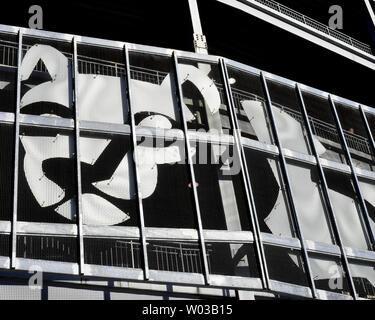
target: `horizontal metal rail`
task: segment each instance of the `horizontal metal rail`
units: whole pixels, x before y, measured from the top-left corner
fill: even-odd
[[[370,46],[347,35],[339,31],[332,29],[325,25],[292,9],[289,8],[275,1],[271,0],[254,0],[272,9],[288,16],[302,23],[326,34],[336,39],[344,42],[358,49],[367,53],[372,54],[372,51]]]
[[[309,117],[310,122],[313,134],[324,139],[335,142],[340,143],[340,140],[335,126],[320,120],[313,117]],[[345,137],[348,144],[349,148],[366,154],[371,155],[371,148],[368,139],[366,138],[346,130],[344,130]],[[241,101],[248,100],[260,101],[260,102],[264,103],[264,99],[261,97],[255,94],[236,89],[232,89],[234,102],[237,109],[241,110],[242,108]],[[286,106],[272,102],[273,106],[279,108],[286,113],[302,124],[303,124],[303,118],[301,113]],[[222,90],[220,87],[219,89],[221,92]]]

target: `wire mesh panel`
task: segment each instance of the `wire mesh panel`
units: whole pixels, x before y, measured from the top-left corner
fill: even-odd
[[[359,184],[363,198],[364,198],[365,204],[368,212],[370,223],[371,226],[373,231],[375,231],[375,181],[373,180],[361,178],[359,180]]]
[[[232,96],[234,103],[234,107],[238,120],[242,136],[248,138],[269,144],[273,144],[273,139],[269,123],[269,118],[265,106],[264,92],[263,91],[259,76],[251,73],[245,72],[230,67],[228,68],[229,82],[231,84]]]
[[[289,178],[291,185],[296,209],[299,219],[301,229],[306,240],[312,240],[318,242],[331,244],[335,242],[329,218],[326,204],[324,200],[319,178],[318,171],[314,166],[309,165],[296,161],[288,160],[287,163]]]
[[[21,126],[20,131],[18,196],[18,220],[32,222],[63,223],[71,224],[76,223],[77,213],[77,194],[75,160],[75,145],[73,137],[73,132],[69,130],[55,129],[50,128]]]
[[[80,135],[80,147],[82,198],[83,220],[83,224],[93,227],[98,226],[138,226],[139,214],[137,208],[133,154],[130,136],[126,135],[90,132],[81,130]]]
[[[267,84],[271,99],[273,112],[278,132],[279,138],[283,147],[300,153],[311,154],[305,126],[303,121],[303,117],[300,110],[296,92],[294,87],[290,87],[275,81],[268,80]]]
[[[305,267],[301,254],[300,250],[288,248],[269,245],[265,245],[264,247],[266,258],[269,274],[270,279],[278,281],[306,287],[308,284]]]
[[[119,267],[126,268],[142,268],[142,252],[140,241],[129,239],[115,239],[93,238],[84,238],[84,246],[85,258],[84,256],[85,263],[95,265]]]
[[[78,73],[77,78],[78,86],[77,90],[78,98],[78,103],[80,120],[96,121],[123,124],[129,122],[128,109],[126,95],[124,57],[124,50],[114,49],[78,44],[77,51],[78,57]]]
[[[10,235],[8,234],[0,234],[0,256],[10,257]]]
[[[23,57],[21,67],[21,98],[20,107],[21,113],[48,116],[57,116],[65,118],[73,118],[73,97],[72,90],[73,86],[72,71],[72,44],[68,42],[49,40],[41,38],[33,38],[24,36],[23,41]]]
[[[329,195],[336,217],[342,240],[345,246],[360,249],[369,250],[371,248],[369,241],[362,214],[353,185],[352,180],[349,175],[341,173],[336,171],[325,169],[324,172],[327,180]]]
[[[194,213],[195,211],[192,192],[193,192],[186,157],[184,145],[184,141],[180,140],[171,141],[152,137],[144,137],[138,136],[137,139],[142,139],[138,142],[137,151],[139,156],[141,193],[143,201],[144,214],[146,227],[177,228],[195,228],[196,225]]]
[[[357,260],[350,260],[350,268],[353,280],[358,296],[362,298],[370,299],[375,300],[375,266],[374,262],[369,262]]]
[[[187,123],[188,129],[192,129],[210,131],[217,133],[222,133],[231,134],[231,127],[228,108],[222,81],[218,64],[206,63],[184,59],[179,59],[179,72],[181,80],[183,99],[186,107],[185,112],[185,116],[187,116]]]
[[[314,253],[309,253],[309,257],[315,284],[316,288],[321,290],[328,291],[348,295],[350,295],[350,291],[347,276],[344,270],[340,257],[337,257]]]
[[[247,148],[245,150],[246,160],[249,172],[250,179],[253,191],[260,229],[262,232],[274,234],[278,236],[289,237],[295,237],[295,230],[286,193],[278,159],[274,156],[258,151]]]
[[[243,277],[259,278],[259,268],[256,259],[255,249],[253,244],[244,244],[212,242],[206,242],[206,246],[209,264],[209,268],[210,274]]]
[[[150,270],[154,270],[175,272],[196,273],[202,273],[202,259],[200,247],[198,243],[180,242],[149,241],[148,240],[147,251]]]
[[[7,112],[15,112],[16,92],[17,69],[18,55],[18,40],[17,36],[0,33],[0,111]]]
[[[10,220],[12,215],[13,207],[12,209],[13,187],[14,189],[13,177],[14,173],[12,169],[14,166],[14,125],[10,124],[0,123],[0,141],[2,150],[0,153],[0,168],[1,172],[0,177],[0,220]]]
[[[60,237],[46,236],[17,235],[17,257],[21,258],[43,260],[63,262],[69,262],[73,263],[78,261],[77,246],[78,243],[77,238]]]
[[[195,156],[193,160],[200,208],[202,217],[203,228],[220,230],[237,231],[250,230],[249,212],[243,183],[239,157],[233,145],[225,144],[216,144],[201,140],[192,142],[196,150]]]
[[[342,163],[346,163],[346,158],[345,160],[343,149],[330,106],[326,98],[322,98],[312,94],[303,92],[303,96],[313,136],[314,136],[314,142],[318,153],[322,158]]]
[[[344,134],[344,136],[350,152],[354,166],[367,170],[375,170],[375,160],[368,135],[359,110],[348,106],[344,104],[335,102],[336,108],[339,118]]]
[[[132,97],[132,111],[134,114],[136,126],[167,129],[174,128],[182,128],[181,125],[179,110],[175,93],[176,93],[175,80],[171,57],[153,55],[130,51],[129,53],[130,73],[131,78],[130,82]]]

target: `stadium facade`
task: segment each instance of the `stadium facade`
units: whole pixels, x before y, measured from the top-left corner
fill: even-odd
[[[188,1],[193,28],[194,52],[31,29],[0,25],[0,135],[2,150],[0,157],[0,234],[1,298],[38,299],[140,299],[207,298],[212,297],[250,299],[375,299],[375,110],[357,86],[341,97],[339,86],[322,79],[324,88],[310,86],[308,72],[303,80],[295,70],[297,79],[287,79],[283,71],[278,75],[244,62],[244,55],[210,54],[209,36],[205,34],[203,9],[194,1]],[[375,61],[371,46],[279,3],[269,0],[211,1],[255,23],[269,24],[287,38],[289,34],[307,46],[299,48],[302,53],[311,48],[334,61],[342,61],[363,75],[375,70]],[[30,272],[42,271],[44,284],[38,290],[29,284]],[[370,2],[364,1],[370,17],[374,16]],[[259,61],[261,44],[253,43],[260,50],[253,60]],[[360,77],[350,81],[366,81]]]

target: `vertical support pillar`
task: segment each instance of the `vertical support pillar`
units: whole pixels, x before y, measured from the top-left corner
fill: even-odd
[[[330,199],[328,186],[324,171],[321,162],[320,157],[318,153],[316,148],[312,131],[303,97],[302,93],[298,84],[296,84],[296,91],[305,126],[307,130],[309,143],[313,154],[316,160],[319,175],[322,186],[323,195],[327,206],[331,221],[331,223],[335,237],[336,242],[340,248],[341,253],[343,260],[343,264],[344,270],[347,275],[349,286],[353,297],[355,300],[357,296],[356,291],[352,277],[346,253],[342,240],[340,230],[339,230],[337,221],[332,204]]]
[[[194,35],[193,34],[194,40],[194,44],[195,52],[197,53],[208,54],[206,38],[203,34],[197,2],[197,0],[188,0],[193,29]]]
[[[353,181],[354,186],[362,213],[367,230],[372,250],[375,250],[375,238],[374,231],[371,226],[370,219],[364,199],[361,190],[355,168],[353,164],[352,159],[348,145],[346,141],[344,133],[337,113],[336,106],[330,94],[329,96],[329,101],[331,108],[335,121],[339,136],[343,146],[346,159],[351,169],[351,174]]]
[[[23,36],[22,29],[19,29],[18,34],[18,47],[17,74],[16,95],[15,118],[14,127],[15,125],[15,147],[14,170],[13,193],[13,212],[11,234],[11,268],[16,268],[16,260],[17,238],[17,221],[18,199],[18,188],[19,166],[19,155],[20,121],[20,112],[21,90],[21,69],[20,71],[22,60],[22,50]]]
[[[249,170],[247,166],[245,154],[241,139],[241,133],[236,113],[234,108],[234,104],[232,92],[229,82],[229,77],[226,65],[222,58],[220,62],[222,77],[224,80],[224,87],[230,113],[230,117],[236,148],[240,159],[242,176],[245,188],[247,202],[250,214],[250,219],[252,226],[254,237],[254,239],[259,265],[261,269],[261,275],[263,287],[267,289],[270,289],[268,270],[266,262],[263,244],[261,238],[261,234],[256,211],[255,201],[249,175]]]
[[[124,48],[124,52],[126,75],[125,74],[126,79],[127,99],[128,105],[131,131],[131,135],[133,151],[134,170],[134,174],[135,184],[137,196],[139,215],[140,227],[140,237],[142,248],[143,255],[144,273],[144,277],[147,281],[149,278],[149,269],[147,251],[147,245],[145,233],[145,228],[143,206],[141,188],[140,190],[141,181],[139,181],[140,174],[139,173],[137,150],[137,141],[135,123],[134,114],[132,111],[132,100],[131,81],[129,53],[127,45],[125,44]]]
[[[82,189],[81,168],[80,145],[80,127],[79,108],[78,85],[78,69],[77,46],[77,41],[75,36],[73,39],[73,79],[74,81],[73,86],[73,90],[75,117],[74,121],[75,125],[75,143],[76,159],[77,187],[77,191],[78,229],[79,255],[79,273],[84,275],[84,254],[83,231],[83,218],[82,195]]]
[[[305,263],[307,276],[311,286],[313,298],[317,298],[316,290],[314,280],[312,273],[309,259],[305,243],[304,238],[294,200],[293,192],[291,186],[286,162],[283,147],[280,139],[279,138],[278,131],[275,120],[272,108],[272,103],[267,84],[266,79],[262,71],[260,76],[265,96],[265,100],[268,113],[270,119],[270,123],[276,144],[279,150],[279,154],[280,164],[288,197],[292,215],[295,223],[296,232],[301,244],[302,257]]]
[[[199,239],[201,247],[202,258],[203,264],[203,270],[205,278],[207,284],[210,284],[209,271],[205,244],[199,203],[194,170],[189,137],[188,133],[187,124],[184,112],[183,103],[182,105],[183,99],[182,90],[179,72],[178,65],[178,60],[176,51],[174,51],[172,56],[175,74],[175,83],[177,91],[178,102],[180,110],[182,123],[184,134],[185,142],[185,146],[190,174],[195,205],[196,216],[198,225],[198,229]]]

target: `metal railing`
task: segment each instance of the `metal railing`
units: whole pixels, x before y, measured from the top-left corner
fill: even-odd
[[[193,246],[192,244],[182,243],[174,243],[176,244],[163,245],[149,244],[149,249],[152,253],[156,262],[156,266],[157,270],[180,272],[197,273],[202,273],[202,265],[200,249],[198,246]],[[207,252],[207,256],[209,259],[210,252],[209,248]]]
[[[96,74],[121,77],[125,76],[125,68],[123,64],[82,56],[78,56],[78,65],[79,73],[88,74]],[[310,123],[314,135],[333,142],[340,143],[339,137],[335,126],[310,116]],[[160,85],[168,73],[139,67],[131,66],[130,74],[132,79],[149,82]],[[344,130],[345,137],[348,144],[349,148],[359,151],[366,154],[371,154],[371,148],[368,139],[354,133]],[[0,44],[0,60],[3,65],[13,66],[16,63],[17,51],[16,43],[2,41]],[[234,102],[237,109],[242,110],[241,100],[252,100],[264,102],[263,98],[254,94],[237,89],[232,88]],[[289,115],[302,124],[303,120],[301,113],[280,104],[274,103],[272,104],[284,111]],[[34,70],[42,72],[47,72],[46,68],[40,60]],[[224,101],[224,93],[221,84],[215,83],[222,97],[222,101]],[[25,54],[31,46],[24,46],[23,50]],[[64,54],[71,60],[71,53]]]
[[[367,53],[372,54],[371,48],[369,45],[359,41],[339,31],[332,29],[325,25],[296,11],[285,6],[275,1],[271,0],[254,0],[257,2],[279,12],[288,16],[304,24],[322,32],[330,36],[346,43],[358,49]]]
[[[336,129],[335,125],[330,124],[313,117],[309,117],[310,123],[312,130],[313,134],[319,137],[333,142],[340,143],[340,139]],[[371,155],[371,147],[369,142],[367,138],[361,136],[351,132],[344,130],[345,137],[349,147],[350,148],[363,153]],[[242,109],[241,101],[246,100],[250,100],[259,101],[263,103],[265,102],[263,98],[254,94],[240,90],[232,88],[233,97],[235,105],[237,109],[237,113],[243,113],[238,111]],[[280,109],[285,112],[303,125],[303,118],[300,112],[297,111],[283,105],[277,103],[273,103],[273,107],[274,106]]]

